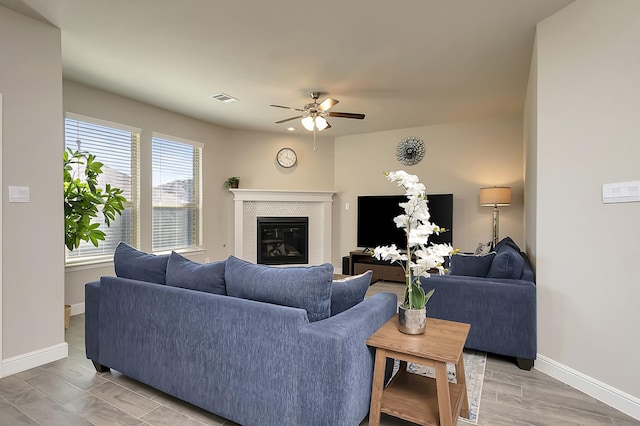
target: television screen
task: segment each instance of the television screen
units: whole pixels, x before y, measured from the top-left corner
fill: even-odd
[[[408,201],[405,195],[380,195],[378,196],[358,196],[357,226],[357,247],[372,249],[377,246],[394,244],[398,247],[406,250],[406,241],[404,230],[396,227],[393,218],[404,212],[399,203]],[[453,232],[453,194],[428,194],[431,222],[449,230],[439,235],[432,235],[429,240],[432,243],[447,243],[452,244]]]

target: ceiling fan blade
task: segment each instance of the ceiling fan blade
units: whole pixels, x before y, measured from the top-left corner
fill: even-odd
[[[327,114],[331,117],[349,118],[356,119],[364,119],[365,115],[364,114],[356,113],[334,112],[330,112]]]
[[[301,118],[303,116],[294,116],[296,117],[292,117],[278,121],[274,122],[277,124],[278,124],[290,121],[292,120]]]
[[[333,106],[340,102],[336,99],[332,98],[328,98],[323,101],[323,102],[319,104],[317,109],[320,111],[325,111],[329,109]]]
[[[296,111],[300,111],[300,112],[304,111],[304,110],[297,108],[284,106],[278,105],[270,105],[268,106],[280,108],[293,110]]]

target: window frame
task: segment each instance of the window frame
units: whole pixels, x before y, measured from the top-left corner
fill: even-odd
[[[125,209],[130,209],[131,215],[130,225],[131,245],[137,248],[140,244],[140,159],[141,139],[142,129],[137,127],[66,111],[63,121],[64,134],[63,137],[65,151],[67,148],[67,119],[89,124],[110,128],[131,133],[131,143],[130,147],[131,163],[131,197],[125,204]],[[87,255],[68,258],[70,252],[65,246],[65,267],[71,267],[87,265],[94,265],[105,264],[112,261],[114,253],[110,253],[95,255]],[[108,233],[109,227],[101,226],[102,231]],[[102,223],[102,219],[100,215],[98,220]],[[97,160],[103,162],[98,155]]]
[[[193,252],[203,250],[203,167],[202,169],[204,143],[158,132],[152,132],[151,139],[150,159],[151,167],[151,238],[150,245],[154,254],[167,253],[172,251],[181,252]],[[188,145],[194,148],[194,158],[192,163],[193,177],[193,184],[194,202],[177,204],[167,203],[156,205],[153,198],[154,184],[154,149],[153,147],[155,139],[180,144]],[[154,248],[154,211],[155,207],[193,208],[195,212],[195,224],[193,228],[196,234],[192,245],[185,246],[165,247]]]

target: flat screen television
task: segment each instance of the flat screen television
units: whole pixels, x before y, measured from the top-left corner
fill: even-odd
[[[408,201],[405,195],[376,195],[374,196],[358,196],[357,225],[357,247],[373,249],[375,246],[396,244],[398,248],[406,250],[406,241],[404,230],[396,227],[393,218],[404,212],[399,203]],[[432,235],[429,239],[429,243],[447,243],[452,244],[453,238],[453,194],[428,194],[429,208],[432,223],[449,230],[439,235]]]

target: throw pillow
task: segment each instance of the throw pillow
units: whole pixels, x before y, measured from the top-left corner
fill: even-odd
[[[333,273],[333,266],[329,264],[307,267],[273,267],[254,264],[231,256],[226,260],[225,273],[226,290],[229,296],[305,309],[310,322],[321,320],[329,317],[331,312],[331,296]]]
[[[370,285],[373,272],[370,270],[362,274],[337,280],[333,280],[331,298],[331,317],[356,305],[364,300],[364,297]]]
[[[216,262],[201,264],[188,259],[175,252],[172,252],[167,263],[166,276],[166,284],[172,286],[216,294],[225,295],[226,291],[224,272],[225,272],[225,261]]]
[[[114,256],[114,265],[116,276],[120,277],[160,284],[166,284],[166,271],[169,255],[155,255],[142,252],[132,247],[125,243],[120,242],[115,251]]]
[[[450,275],[457,275],[477,277],[486,277],[493,260],[496,255],[495,251],[483,256],[479,256],[466,254],[456,254],[451,257]]]
[[[519,247],[511,238],[507,236],[497,243],[494,249],[495,253],[500,253],[503,249],[507,247],[511,247],[512,248],[518,252],[522,252],[521,251]]]
[[[490,253],[491,251],[491,242],[484,243],[480,242],[482,243],[479,243],[476,249],[474,254],[477,255],[486,255]]]
[[[521,277],[524,265],[524,260],[518,251],[510,247],[503,247],[500,253],[498,253],[492,263],[487,275],[488,278],[495,278],[518,279]]]

